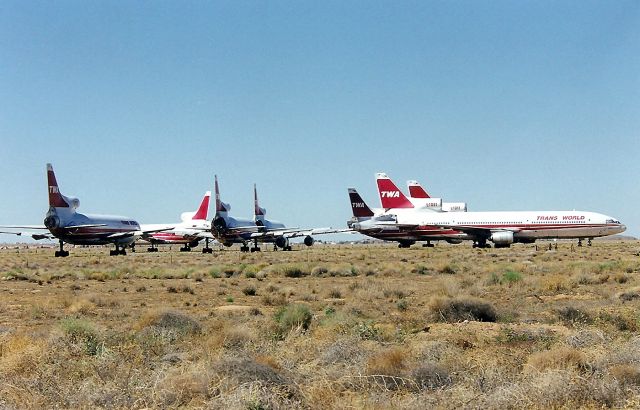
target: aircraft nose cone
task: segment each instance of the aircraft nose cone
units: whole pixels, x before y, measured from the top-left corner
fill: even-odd
[[[626,226],[622,224],[621,224],[619,228],[619,231],[620,233],[626,231]]]

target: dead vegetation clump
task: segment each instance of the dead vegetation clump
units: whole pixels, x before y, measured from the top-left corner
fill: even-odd
[[[495,308],[489,303],[478,299],[470,298],[447,298],[437,297],[432,299],[429,305],[433,320],[444,322],[461,322],[466,320],[470,321],[491,322],[495,322],[497,318]]]
[[[587,363],[585,354],[575,348],[567,347],[558,347],[551,350],[542,351],[530,355],[525,366],[525,369],[532,369],[540,372],[549,369],[566,369],[583,371],[587,369]]]
[[[572,306],[565,306],[555,311],[559,319],[567,326],[573,327],[577,326],[591,324],[593,320],[590,314],[584,310],[576,308]]]
[[[360,362],[364,358],[365,353],[360,344],[359,340],[353,337],[345,337],[337,340],[323,350],[320,356],[320,361],[324,364],[336,364],[338,363],[353,364]]]
[[[166,310],[164,311],[150,312],[141,318],[136,325],[137,329],[141,331],[147,329],[163,331],[172,333],[178,336],[183,336],[197,334],[201,332],[202,328],[199,322],[187,315],[178,311]]]

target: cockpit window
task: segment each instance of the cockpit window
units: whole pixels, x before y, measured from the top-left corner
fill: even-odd
[[[612,219],[608,219],[607,218],[606,223],[611,224],[621,224],[621,222],[617,220]]]

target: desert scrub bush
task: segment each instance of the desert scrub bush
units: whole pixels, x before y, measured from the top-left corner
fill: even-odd
[[[543,277],[538,280],[538,287],[541,291],[548,292],[559,292],[569,290],[570,286],[567,280],[564,276],[551,276],[549,277]]]
[[[638,288],[634,288],[622,293],[617,296],[623,301],[631,301],[636,299],[640,299],[640,289]]]
[[[432,299],[429,305],[433,320],[445,322],[459,322],[465,320],[487,322],[495,322],[497,317],[495,309],[491,304],[474,298],[447,298],[437,297]]]
[[[274,318],[276,322],[277,326],[276,332],[278,337],[283,337],[291,331],[306,330],[309,328],[312,318],[311,311],[307,305],[299,304],[290,304],[279,309]]]
[[[428,390],[442,388],[451,385],[453,381],[449,372],[442,366],[433,362],[426,362],[413,369],[410,374],[411,379],[413,379],[417,385],[418,388],[422,390]]]
[[[286,304],[287,303],[287,299],[284,293],[278,293],[274,295],[272,294],[264,294],[261,299],[261,301],[264,305],[269,306],[281,306]]]
[[[403,312],[407,310],[408,308],[408,301],[405,299],[400,299],[396,304],[396,306],[398,310]]]
[[[576,326],[589,324],[593,321],[590,314],[584,310],[579,309],[572,306],[566,306],[556,310],[557,317],[567,326],[575,327]]]
[[[309,268],[303,264],[297,263],[289,263],[287,264],[281,264],[273,266],[270,269],[273,274],[291,278],[297,278],[306,276],[310,275],[311,272]]]
[[[589,329],[582,329],[567,337],[566,342],[570,347],[577,348],[582,348],[602,344],[606,342],[605,336],[603,332],[599,330]]]
[[[518,282],[522,280],[522,274],[516,271],[512,270],[507,270],[503,273],[502,278],[502,283],[511,284]]]
[[[635,312],[631,314],[610,313],[605,311],[600,311],[597,317],[597,320],[602,322],[609,323],[616,327],[617,330],[622,331],[629,331],[634,332],[638,330],[638,319]]]
[[[72,344],[84,346],[84,352],[89,355],[98,355],[102,349],[102,346],[98,332],[91,323],[85,320],[73,318],[65,318],[60,321],[60,326],[66,338],[66,340]]]
[[[140,330],[147,328],[152,328],[166,330],[174,332],[180,336],[199,334],[202,329],[200,323],[194,319],[183,313],[178,311],[168,311],[152,312],[148,313],[140,319],[136,326]]]
[[[339,264],[334,264],[329,267],[328,271],[328,275],[332,277],[350,277],[358,275],[358,269],[351,264],[345,263],[341,263]]]
[[[321,265],[316,265],[318,266],[314,266],[311,271],[311,276],[324,276],[328,273],[329,269],[325,266]]]
[[[254,296],[257,294],[257,290],[255,286],[251,285],[247,286],[246,286],[242,291],[244,295],[249,296]]]
[[[507,326],[509,327],[502,327],[496,337],[496,343],[511,345],[532,344],[541,344],[547,348],[557,339],[553,331],[543,328],[522,328]]]
[[[355,364],[361,361],[365,357],[365,353],[358,340],[352,337],[345,337],[337,340],[327,347],[320,355],[320,362],[325,365],[330,364],[344,363],[345,364]]]
[[[553,349],[534,353],[530,355],[526,362],[525,369],[529,370],[533,369],[537,371],[543,371],[549,369],[557,369],[586,370],[588,366],[585,354],[574,348],[564,346]]]
[[[220,386],[223,400],[215,407],[223,408],[229,406],[229,400],[225,400],[224,392],[235,392],[234,395],[241,393],[241,389],[253,386],[255,393],[251,395],[251,401],[245,401],[235,408],[261,409],[274,408],[300,408],[301,393],[295,383],[278,369],[268,363],[263,363],[251,358],[224,358],[215,362],[211,366],[211,372],[214,376],[214,385]]]
[[[637,363],[636,365],[628,364],[618,364],[610,367],[609,369],[609,373],[624,386],[640,386],[640,368]]]
[[[460,269],[457,265],[453,264],[445,264],[438,269],[439,274],[454,274],[458,273]]]
[[[399,348],[391,348],[373,354],[367,361],[367,374],[372,375],[380,375],[400,377],[404,375],[408,358],[407,352]]]
[[[430,268],[424,265],[419,264],[415,266],[414,266],[411,272],[420,275],[430,275],[434,273]]]
[[[342,298],[342,291],[341,293],[340,289],[334,288],[329,291],[329,298],[340,299]]]

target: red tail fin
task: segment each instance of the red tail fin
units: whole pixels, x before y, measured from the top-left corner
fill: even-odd
[[[49,201],[49,207],[69,207],[69,204],[65,200],[59,190],[59,188],[52,165],[48,163],[47,166],[48,191]]]
[[[413,180],[409,181],[407,181],[407,183],[409,191],[409,196],[412,198],[416,198],[425,199],[430,198],[430,196],[417,181]]]
[[[367,205],[357,191],[353,188],[348,188],[348,191],[351,203],[353,214],[354,216],[359,218],[362,217],[370,217],[375,216],[373,212]]]
[[[378,173],[376,176],[377,184],[381,202],[383,208],[389,209],[390,208],[413,208],[413,205],[386,174],[382,173]]]
[[[208,191],[205,194],[199,207],[195,214],[193,215],[192,220],[206,220],[208,217],[208,211],[211,193],[212,192]]]

